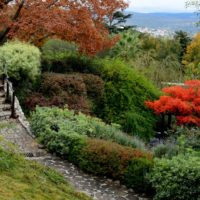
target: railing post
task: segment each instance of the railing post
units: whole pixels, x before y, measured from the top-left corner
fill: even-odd
[[[6,75],[4,73],[2,76],[2,83],[4,87]]]
[[[15,104],[15,91],[13,91],[13,93],[11,103],[11,118],[16,118],[17,116],[16,117]]]
[[[9,95],[10,97],[9,92],[10,94],[9,89],[9,83],[7,79],[6,80],[6,102],[10,102]]]

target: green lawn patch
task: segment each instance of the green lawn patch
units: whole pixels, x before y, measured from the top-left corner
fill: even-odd
[[[11,152],[6,152],[0,148],[0,199],[3,200],[89,200],[90,198],[83,194],[75,191],[69,184],[65,181],[63,176],[51,169],[45,167],[35,162],[26,160],[21,156],[15,154]]]

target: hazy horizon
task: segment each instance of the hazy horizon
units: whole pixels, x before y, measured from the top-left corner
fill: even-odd
[[[142,13],[164,13],[162,12],[171,13],[190,13],[195,12],[195,9],[193,8],[186,8],[185,2],[187,1],[185,0],[175,0],[177,1],[171,0],[164,1],[158,0],[129,0],[129,8],[126,10],[130,11]]]
[[[127,12],[139,13],[143,14],[160,13],[175,14],[183,14],[181,13],[186,14],[192,14],[196,15],[196,13],[192,11],[187,11],[189,12],[184,11],[186,12],[182,11],[151,11],[147,12],[143,11],[137,11],[130,9],[126,9]]]

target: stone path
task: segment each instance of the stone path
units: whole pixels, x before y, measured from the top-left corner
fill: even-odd
[[[0,121],[0,136],[4,137],[8,141],[16,144],[21,152],[28,156],[28,159],[37,161],[49,167],[51,167],[63,174],[66,179],[79,191],[83,192],[90,196],[95,200],[141,200],[146,199],[139,197],[135,194],[133,190],[128,190],[124,185],[120,185],[119,181],[113,181],[109,179],[105,178],[101,178],[91,175],[86,174],[80,170],[72,164],[59,158],[46,153],[45,151],[39,148],[40,147],[37,143],[31,136],[27,134],[26,130],[19,124],[17,120],[10,119],[6,120]]]
[[[70,163],[66,161],[64,161],[58,158],[51,155],[47,155],[47,156],[35,158],[31,158],[31,160],[35,160],[40,162],[41,163],[53,168],[57,170],[64,175],[67,180],[78,190],[85,193],[90,196],[95,200],[144,200],[145,198],[138,197],[138,195],[136,195],[132,189],[128,190],[125,186],[121,185],[120,185],[119,181],[112,181],[111,179],[103,178],[99,178],[99,177],[87,174],[78,169],[77,167]]]
[[[10,119],[6,120],[1,120],[0,123],[0,136],[6,140],[7,141],[14,144],[18,147],[17,150],[20,153],[24,154],[29,157],[46,155],[46,153],[44,150],[40,149],[40,145],[31,137],[17,120],[13,119]]]

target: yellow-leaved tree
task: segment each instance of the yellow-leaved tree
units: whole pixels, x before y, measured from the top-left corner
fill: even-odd
[[[186,53],[183,59],[183,63],[185,66],[185,70],[187,78],[195,79],[199,79],[200,77],[200,33],[198,33],[194,38],[192,42],[188,45]]]

